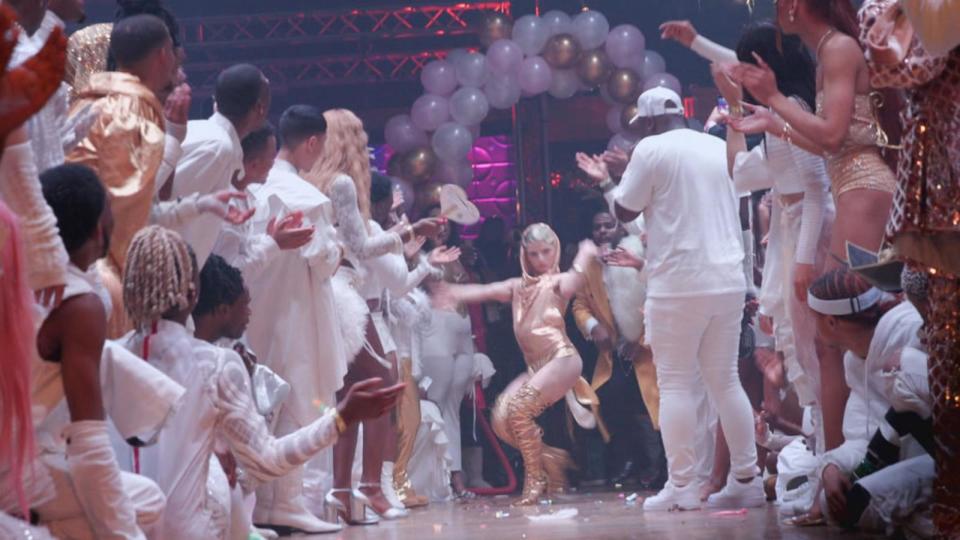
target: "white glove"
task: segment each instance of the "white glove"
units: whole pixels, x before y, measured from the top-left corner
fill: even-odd
[[[123,487],[120,472],[110,441],[106,422],[89,420],[71,423],[62,431],[67,443],[66,447],[67,467],[76,497],[98,539],[145,539],[144,533],[137,527],[135,510]]]

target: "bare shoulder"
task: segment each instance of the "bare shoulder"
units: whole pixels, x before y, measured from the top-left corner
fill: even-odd
[[[858,41],[852,37],[845,34],[839,34],[824,42],[821,58],[825,66],[853,66],[864,62],[864,53]]]

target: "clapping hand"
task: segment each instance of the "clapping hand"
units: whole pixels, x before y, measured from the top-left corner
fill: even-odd
[[[302,212],[294,212],[280,219],[275,218],[268,223],[267,228],[267,234],[272,237],[279,247],[283,250],[297,249],[305,245],[311,241],[314,230],[313,227],[303,227],[303,216]]]
[[[757,53],[753,52],[753,57],[757,61],[757,65],[742,62],[730,68],[730,75],[734,81],[742,85],[756,100],[765,105],[769,105],[771,101],[779,92],[775,75],[773,71]]]
[[[460,247],[452,247],[440,246],[429,252],[428,260],[431,265],[437,266],[454,262],[460,258],[461,252]]]
[[[606,151],[600,156],[607,168],[609,174],[619,177],[623,176],[630,158],[629,154],[621,148],[615,148]]]
[[[645,260],[631,252],[622,248],[618,248],[608,251],[603,258],[603,262],[608,265],[613,266],[633,268],[640,272],[645,266]]]
[[[598,185],[607,180],[610,176],[607,164],[604,161],[601,156],[595,155],[589,155],[578,151],[575,156],[578,167],[585,173],[594,186]]]
[[[661,32],[661,38],[665,40],[670,39],[674,40],[689,48],[692,44],[698,33],[694,26],[687,20],[681,21],[667,21],[660,25],[659,29]]]
[[[354,424],[360,421],[378,418],[394,407],[406,384],[401,383],[390,387],[380,388],[383,382],[382,378],[371,378],[356,383],[349,389],[346,396],[338,405],[338,411],[342,419],[348,424]]]
[[[164,115],[166,119],[175,124],[185,125],[188,121],[189,111],[192,100],[192,91],[190,85],[184,82],[178,85],[167,98],[164,107]]]
[[[741,118],[728,118],[728,124],[731,128],[740,133],[748,134],[776,133],[782,130],[780,122],[772,112],[764,107],[760,107],[746,103],[742,103],[744,110],[749,113]]]

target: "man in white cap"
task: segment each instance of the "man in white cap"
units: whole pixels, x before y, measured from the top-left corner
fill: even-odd
[[[725,144],[721,139],[687,128],[680,96],[670,89],[659,87],[644,92],[638,99],[638,113],[632,122],[640,123],[647,135],[636,146],[618,187],[608,180],[601,185],[619,220],[629,222],[644,214],[648,238],[648,294],[645,306],[647,335],[654,353],[660,396],[660,420],[670,479],[660,493],[644,501],[644,510],[696,509],[701,506],[697,476],[697,453],[710,451],[695,445],[698,428],[697,407],[705,390],[718,412],[731,455],[731,477],[723,490],[707,499],[708,507],[754,507],[766,502],[758,473],[752,408],[739,380],[737,361],[745,287],[742,266],[743,252],[735,192],[727,173]]]

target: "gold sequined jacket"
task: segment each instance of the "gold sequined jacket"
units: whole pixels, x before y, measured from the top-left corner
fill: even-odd
[[[915,36],[905,59],[896,65],[879,64],[867,56],[872,86],[900,88],[906,92],[908,100],[902,115],[904,134],[897,171],[898,184],[887,234],[901,256],[949,274],[960,275],[960,204],[960,48],[956,48],[944,56],[933,56],[926,51]],[[861,42],[866,45],[866,35],[878,17],[895,0],[867,0],[861,11]]]

